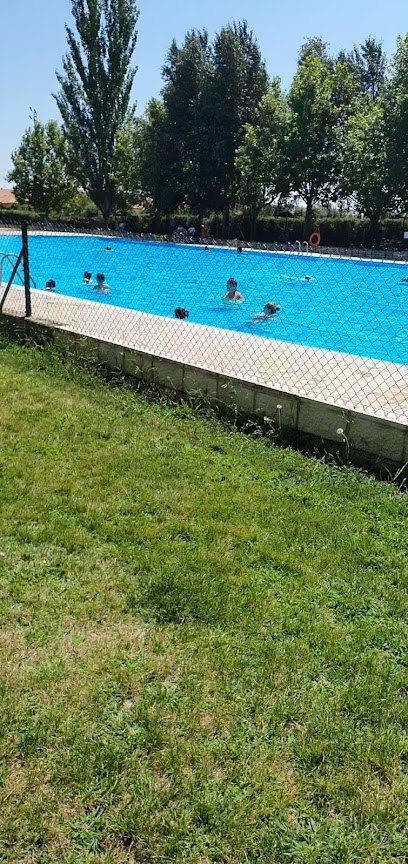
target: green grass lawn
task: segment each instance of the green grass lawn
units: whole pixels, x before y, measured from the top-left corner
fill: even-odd
[[[0,352],[0,587],[1,595],[0,800],[0,861],[33,864],[173,862],[247,864],[337,864],[349,862],[406,862],[408,857],[407,790],[408,741],[407,610],[408,497],[358,472],[330,467],[262,439],[250,439],[182,407],[153,404],[141,396],[112,387],[40,350],[12,346],[3,341]]]

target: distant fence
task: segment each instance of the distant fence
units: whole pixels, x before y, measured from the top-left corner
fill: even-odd
[[[286,393],[308,397],[349,410],[367,412],[403,424],[408,424],[408,255],[402,250],[356,250],[317,248],[312,250],[305,244],[222,243],[208,237],[202,242],[180,230],[166,236],[85,230],[80,232],[45,223],[21,228],[0,224],[0,308],[4,315],[31,316],[33,320],[156,356]],[[346,434],[340,426],[338,435]]]

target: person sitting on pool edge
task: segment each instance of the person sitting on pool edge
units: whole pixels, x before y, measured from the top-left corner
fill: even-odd
[[[183,307],[177,307],[174,312],[175,318],[181,320],[187,319],[189,316],[189,312]]]
[[[110,291],[110,286],[106,283],[105,282],[105,275],[102,273],[98,273],[96,277],[97,282],[93,289],[97,291],[97,293],[106,293]]]
[[[279,311],[281,307],[270,301],[265,304],[262,313],[258,314],[253,320],[256,321],[260,321],[265,320],[270,318],[274,315]]]
[[[232,277],[227,281],[227,290],[226,294],[222,297],[223,300],[243,302],[244,299],[240,292],[237,290],[238,286],[237,280]]]

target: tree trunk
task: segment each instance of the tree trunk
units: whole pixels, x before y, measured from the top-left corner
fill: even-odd
[[[370,238],[371,242],[375,244],[379,242],[380,226],[379,227],[380,213],[371,213],[369,216],[369,228]]]
[[[251,241],[255,241],[258,239],[257,235],[257,231],[259,214],[262,208],[258,205],[252,210],[251,219],[251,238],[250,236]]]
[[[223,212],[223,226],[222,224],[223,239],[229,239],[230,217],[230,206],[228,202]]]
[[[103,221],[103,227],[108,230],[109,226],[109,222],[112,212],[114,208],[115,199],[112,190],[108,188],[101,197],[102,199],[99,204],[99,208],[101,212]]]
[[[102,209],[101,207],[101,212],[103,221],[103,225],[104,229],[108,229],[109,227],[109,221],[111,212],[110,208],[104,207]]]
[[[306,200],[307,207],[306,205],[305,226],[305,237],[304,239],[308,241],[311,235],[313,229],[313,225],[312,221],[313,217],[313,203],[311,198]]]

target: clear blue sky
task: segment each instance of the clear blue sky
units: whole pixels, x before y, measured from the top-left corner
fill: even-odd
[[[394,51],[396,38],[408,31],[407,0],[386,0],[380,3],[369,0],[349,0],[306,3],[302,0],[250,0],[139,0],[140,11],[138,44],[135,59],[139,69],[134,94],[141,112],[150,97],[159,93],[161,86],[160,70],[173,36],[180,42],[188,29],[206,27],[212,33],[230,20],[246,17],[256,33],[270,74],[280,76],[285,87],[289,85],[295,69],[298,47],[307,36],[320,35],[331,44],[333,50],[352,47],[354,42],[360,42],[370,34],[382,39],[388,55]],[[10,167],[10,153],[18,144],[24,130],[29,124],[29,105],[35,108],[41,121],[59,117],[52,95],[56,87],[55,70],[61,66],[61,57],[65,49],[64,23],[70,19],[71,0],[0,0],[1,47],[0,52],[0,185],[4,185],[4,176]]]

